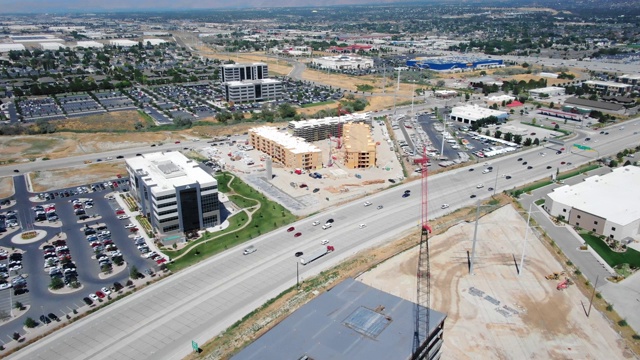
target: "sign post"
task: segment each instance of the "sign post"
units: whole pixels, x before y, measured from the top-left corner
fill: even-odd
[[[199,352],[199,348],[198,344],[194,341],[192,340],[191,344],[192,346],[193,351],[197,353]]]

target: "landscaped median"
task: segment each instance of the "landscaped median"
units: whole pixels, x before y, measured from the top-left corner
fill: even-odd
[[[553,181],[549,179],[544,179],[530,184],[515,190],[511,192],[511,195],[517,198],[522,194],[531,192],[538,189],[553,183]],[[556,180],[562,180],[570,178],[596,169],[600,167],[597,163],[592,165],[585,165],[578,168],[578,169],[562,173],[556,176]]]
[[[223,173],[217,176],[219,191],[226,193],[231,201],[242,210],[227,219],[229,226],[223,230],[213,233],[205,232],[204,236],[191,242],[185,247],[179,250],[173,250],[169,248],[160,249],[174,260],[167,267],[174,272],[180,270],[232,247],[286,225],[296,220],[295,216],[282,206],[268,199],[262,194],[252,188],[241,180],[228,173]]]

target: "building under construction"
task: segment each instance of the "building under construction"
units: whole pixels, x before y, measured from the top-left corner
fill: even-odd
[[[236,355],[231,359],[238,360],[325,359],[363,359],[372,360],[411,359],[414,355],[414,331],[416,304],[374,288],[353,279],[347,279],[330,290],[320,295],[293,313]],[[442,354],[444,323],[447,315],[427,308],[429,315],[430,332],[422,332],[419,339],[420,355],[416,359],[438,360]]]
[[[343,126],[345,161],[345,167],[352,169],[365,169],[375,167],[376,163],[376,144],[371,135],[371,129],[369,125],[362,123],[348,123]]]
[[[346,114],[334,117],[328,117],[320,119],[312,119],[300,121],[289,121],[288,130],[292,131],[294,136],[302,138],[309,142],[324,140],[330,137],[343,137],[343,125],[347,123],[362,123],[371,124],[371,116],[367,113],[359,113],[355,114]]]

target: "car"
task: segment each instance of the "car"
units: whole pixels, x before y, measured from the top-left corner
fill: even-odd
[[[96,291],[96,296],[101,299],[105,297],[105,294],[101,291]]]
[[[471,194],[470,197],[470,198],[474,198],[477,196],[475,194]]]
[[[402,197],[405,198],[409,197],[411,194],[409,193],[403,193]]]
[[[565,165],[566,163],[567,162],[563,161],[562,160],[561,165]]]
[[[116,159],[122,159],[125,157],[123,155],[120,155],[116,156]]]
[[[332,227],[332,223],[327,223],[323,225],[322,228],[324,230],[328,229]]]
[[[111,290],[110,292],[109,288],[105,287],[102,287],[101,290],[101,292],[108,296],[109,295],[111,294]]]
[[[94,301],[98,301],[99,299],[99,297],[95,294],[91,293],[93,294],[89,294],[89,298]]]
[[[334,221],[335,220],[331,218],[327,220],[326,223],[328,224],[329,223],[333,223]]]
[[[362,223],[364,224],[360,224],[359,227],[361,229],[365,228],[366,226],[366,224]]]
[[[142,156],[142,154],[141,153],[137,153],[136,156]]]
[[[313,222],[312,225],[315,226],[319,225],[320,223],[320,221],[317,221],[317,220]]]
[[[553,167],[549,165],[549,166],[546,167],[546,169],[550,169]]]
[[[562,151],[557,151],[556,154],[558,155],[562,154]]]
[[[471,171],[470,172],[475,170],[473,169],[475,168],[471,168],[467,171]]]
[[[85,215],[81,215],[77,218],[80,220],[85,220],[91,218],[88,215],[84,214]]]
[[[567,162],[566,165],[572,165],[572,163],[571,162]]]
[[[302,235],[302,233],[300,232],[298,232],[294,234],[294,238],[295,236],[296,238]]]
[[[294,257],[299,257],[303,255],[303,252],[301,251],[296,252],[294,255],[296,256]]]
[[[484,187],[484,185],[483,184],[479,184],[475,187],[479,189]]]
[[[506,180],[513,178],[509,175],[507,175],[506,174],[505,179],[508,179]]]
[[[12,287],[12,284],[10,283],[2,283],[4,284],[0,284],[0,290],[3,290],[8,289]]]
[[[522,163],[522,165],[526,165],[529,163],[525,161],[525,162]]]
[[[89,297],[85,297],[84,296],[83,301],[89,306],[93,305],[93,300]]]
[[[396,183],[397,182],[393,179],[388,179],[388,181],[392,183]]]
[[[130,219],[129,218],[131,217],[128,215],[120,215],[116,217],[120,220]]]
[[[321,241],[321,245],[324,245],[329,243],[329,240],[325,240],[327,239]]]
[[[287,230],[287,232],[291,232],[295,230],[295,227],[291,226],[293,227],[289,227]]]
[[[383,205],[380,205],[378,206],[377,207],[378,210],[383,209]]]
[[[320,191],[320,189],[318,188],[314,188],[313,193],[316,193]]]
[[[588,137],[583,140],[585,141],[590,141],[591,139],[592,138]]]
[[[532,167],[534,166],[527,166],[527,170],[528,168],[529,170],[534,168]]]
[[[442,206],[441,204],[441,209],[445,209],[449,207],[449,204],[443,204]]]
[[[368,201],[367,200],[364,204],[365,207],[367,207],[371,205],[372,205],[372,203]]]
[[[13,171],[14,173],[18,173],[21,172],[17,169],[14,169]]]
[[[40,321],[44,324],[48,324],[52,322],[51,321],[48,317],[43,314],[39,317]]]
[[[135,227],[135,225],[131,223],[130,223],[126,225],[125,224],[125,229],[130,229]]]
[[[610,133],[606,132],[605,131],[604,135],[608,135]]]

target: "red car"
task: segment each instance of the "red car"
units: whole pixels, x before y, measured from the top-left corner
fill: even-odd
[[[302,235],[301,232],[298,232],[294,234],[294,237],[298,237]]]
[[[117,178],[122,178],[121,174],[117,174]]]
[[[139,229],[135,227],[134,228],[130,228],[130,232],[132,232],[133,233],[138,231]]]
[[[161,264],[167,261],[165,260],[167,259],[161,258],[157,260],[156,261],[157,264]]]
[[[97,291],[95,292],[96,296],[98,296],[100,298],[104,298],[105,296],[105,294],[101,291]]]
[[[116,213],[116,215],[124,215],[125,213],[125,211],[123,210],[117,210]]]
[[[287,232],[291,232],[295,230],[295,228],[293,227],[291,227],[287,229]]]

